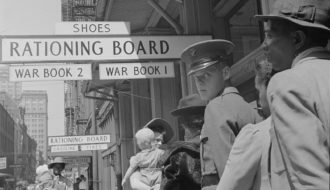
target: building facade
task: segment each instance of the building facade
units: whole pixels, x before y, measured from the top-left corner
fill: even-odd
[[[15,101],[15,102],[18,106],[20,101],[22,90],[22,83],[20,82],[10,82],[9,79],[9,66],[7,65],[0,65],[0,92],[2,91],[7,93],[10,98]]]
[[[37,150],[41,151],[43,160],[39,160],[39,151],[37,151],[36,156],[38,163],[43,163],[47,158],[47,146],[48,124],[48,110],[47,112],[48,104],[48,97],[46,91],[38,91],[30,90],[28,91],[23,91],[22,96],[21,102],[21,106],[25,108],[24,122],[26,125],[29,136],[35,140],[37,144]]]
[[[15,123],[8,112],[4,109],[4,108],[0,103],[0,158],[4,159],[5,157],[6,162],[6,166],[1,169],[0,168],[0,173],[1,173],[6,176],[14,178],[14,171],[12,167],[9,167],[14,164],[14,155],[15,151],[14,144]],[[4,183],[4,179],[0,177],[0,188]]]
[[[110,134],[111,142],[107,150],[99,151],[93,151],[92,167],[93,189],[121,189],[121,180],[128,167],[130,157],[135,154],[138,150],[133,138],[135,133],[152,118],[159,117],[168,121],[172,126],[175,133],[172,141],[183,140],[183,132],[179,127],[177,119],[170,115],[170,111],[176,108],[180,98],[197,92],[192,78],[187,76],[189,66],[177,60],[163,60],[173,62],[175,73],[174,78],[168,78],[129,80],[98,80],[98,63],[93,63],[93,81],[84,81],[82,85],[75,86],[86,99],[81,103],[76,102],[79,108],[84,110],[84,116],[87,121],[85,134]],[[130,23],[131,35],[210,35],[214,39],[226,39],[232,41],[236,45],[231,59],[234,64],[231,68],[232,82],[238,89],[246,101],[253,103],[258,97],[254,87],[255,63],[263,59],[263,53],[260,47],[263,40],[263,25],[254,19],[255,14],[269,12],[273,0],[163,0],[159,1],[153,0],[142,1],[130,0],[97,0],[95,8],[95,21],[125,21]],[[62,13],[70,13],[71,17],[64,17],[70,21],[87,21],[76,19],[73,14],[79,9],[72,9],[76,2],[80,5],[85,1],[73,1],[69,7],[73,10],[62,9]],[[83,15],[87,18],[91,17],[92,9],[87,12],[79,11],[79,19]],[[73,124],[79,118],[74,116]],[[127,184],[123,189],[131,189]]]

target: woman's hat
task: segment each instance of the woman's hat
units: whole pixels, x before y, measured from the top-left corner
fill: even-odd
[[[330,0],[277,0],[274,4],[272,13],[267,15],[256,15],[256,18],[264,21],[269,20],[286,20],[304,27],[307,27],[319,29],[330,32]]]
[[[176,109],[170,112],[174,116],[195,115],[198,114],[204,115],[204,113],[207,103],[207,101],[201,99],[200,95],[198,94],[191,94],[193,95],[189,95],[180,99],[177,109]]]
[[[154,131],[160,132],[164,132],[164,140],[163,138],[164,143],[166,143],[170,141],[174,134],[173,130],[169,123],[165,120],[160,118],[154,118],[148,122],[144,127],[144,128],[146,127]],[[159,131],[160,130],[162,131]]]
[[[64,167],[65,169],[65,164],[67,163],[65,163],[63,158],[61,157],[56,157],[48,166],[49,169],[53,168],[55,164],[61,164],[63,169]]]

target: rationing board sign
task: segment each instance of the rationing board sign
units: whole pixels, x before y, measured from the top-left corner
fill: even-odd
[[[91,80],[92,78],[91,64],[84,64],[54,65],[49,64],[45,65],[33,65],[25,66],[11,65],[9,68],[9,73],[10,73],[9,77],[10,81],[38,81],[43,80],[41,81],[52,80]]]
[[[13,63],[26,62],[43,62],[66,61],[86,61],[90,60],[95,61],[137,60],[143,60],[176,59],[180,58],[180,54],[185,48],[197,42],[211,39],[211,36],[190,36],[186,35],[180,36],[106,36],[99,37],[83,36],[65,36],[60,35],[56,36],[17,36],[13,37],[7,36],[1,38],[1,62]]]
[[[51,146],[69,145],[86,144],[108,143],[110,143],[110,135],[88,135],[84,136],[54,136],[48,137],[48,145]]]
[[[174,67],[173,62],[156,62],[158,63],[152,62],[154,63],[126,63],[100,64],[99,67],[99,75],[101,80],[122,79],[128,79],[149,78],[167,78],[174,77]]]

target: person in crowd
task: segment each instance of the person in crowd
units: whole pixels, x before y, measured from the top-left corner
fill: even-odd
[[[130,159],[130,165],[122,181],[122,185],[124,185],[131,175],[132,175],[134,171],[138,169],[141,175],[138,180],[147,186],[147,189],[159,190],[161,181],[161,169],[156,167],[160,158],[164,154],[164,150],[159,149],[156,145],[154,132],[148,128],[141,128],[135,135],[138,147],[142,150]]]
[[[265,23],[265,39],[263,46],[269,61],[273,64],[273,68],[278,71],[282,71],[274,76],[270,82],[267,91],[267,97],[271,110],[271,115],[273,126],[271,133],[271,181],[272,189],[329,189],[330,165],[329,161],[330,139],[330,97],[330,52],[326,48],[330,35],[330,0],[279,0],[274,3],[272,14],[266,15],[257,15],[256,17]]]
[[[76,181],[73,185],[73,190],[79,190],[79,185],[81,181],[81,179],[82,178],[78,177],[77,176]]]
[[[224,169],[233,143],[235,139],[242,127],[250,123],[256,123],[262,119],[257,113],[241,96],[236,88],[232,86],[230,78],[230,55],[234,47],[233,43],[226,40],[217,39],[200,42],[192,45],[188,47],[181,53],[181,61],[191,66],[188,75],[193,76],[199,94],[203,100],[209,101],[206,107],[204,117],[204,124],[201,133],[201,150],[202,190],[211,190],[216,189]]]
[[[87,182],[86,177],[82,174],[81,173],[80,178],[81,179],[79,185],[79,190],[87,190],[88,185]]]
[[[166,147],[168,142],[170,141],[174,134],[174,132],[172,128],[169,123],[165,120],[160,118],[153,118],[143,127],[151,129],[154,132],[155,136],[155,146],[161,149],[165,149]],[[140,171],[136,169],[130,177],[130,182],[132,189],[141,190],[149,188],[147,187],[145,183],[141,182],[140,178],[142,177]]]
[[[267,100],[266,89],[272,75],[273,75],[271,63],[263,61],[256,64],[256,69],[255,86],[259,93],[259,97],[258,100],[262,110],[262,114],[265,118],[265,120],[256,124],[249,124],[241,130],[234,143],[230,152],[228,160],[221,179],[217,187],[217,190],[270,190],[270,182],[268,169],[269,165],[268,164],[270,148],[270,134],[271,122],[269,106]]]
[[[53,180],[53,187],[58,190],[70,190],[73,188],[73,184],[70,179],[67,178],[61,175],[62,172],[65,168],[66,163],[65,163],[63,158],[61,157],[55,157],[55,158],[48,166],[48,168],[53,170],[53,175],[55,176]]]
[[[35,189],[37,190],[41,190],[49,188],[49,189],[52,188],[53,184],[53,176],[49,170],[47,165],[45,163],[44,165],[38,166],[36,170],[36,184]]]
[[[198,94],[193,94],[184,97],[180,99],[177,109],[176,109],[171,112],[172,115],[178,118],[179,126],[183,127],[184,131],[184,141],[179,141],[169,144],[168,148],[165,152],[163,160],[164,169],[164,173],[162,183],[162,190],[169,190],[174,189],[181,190],[188,189],[193,190],[197,190],[201,189],[201,173],[199,149],[200,141],[200,133],[203,125],[204,119],[204,113],[207,102],[202,100]]]

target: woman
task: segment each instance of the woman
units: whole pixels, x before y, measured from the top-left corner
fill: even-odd
[[[217,190],[270,190],[269,176],[268,171],[268,157],[270,145],[270,135],[269,131],[271,127],[270,111],[266,96],[266,89],[271,77],[273,74],[271,64],[268,62],[264,61],[257,64],[256,66],[257,74],[256,72],[255,84],[256,88],[259,92],[259,102],[261,106],[262,115],[267,119],[257,124],[250,124],[246,126],[241,130],[234,143],[232,148],[222,177],[217,187]]]

